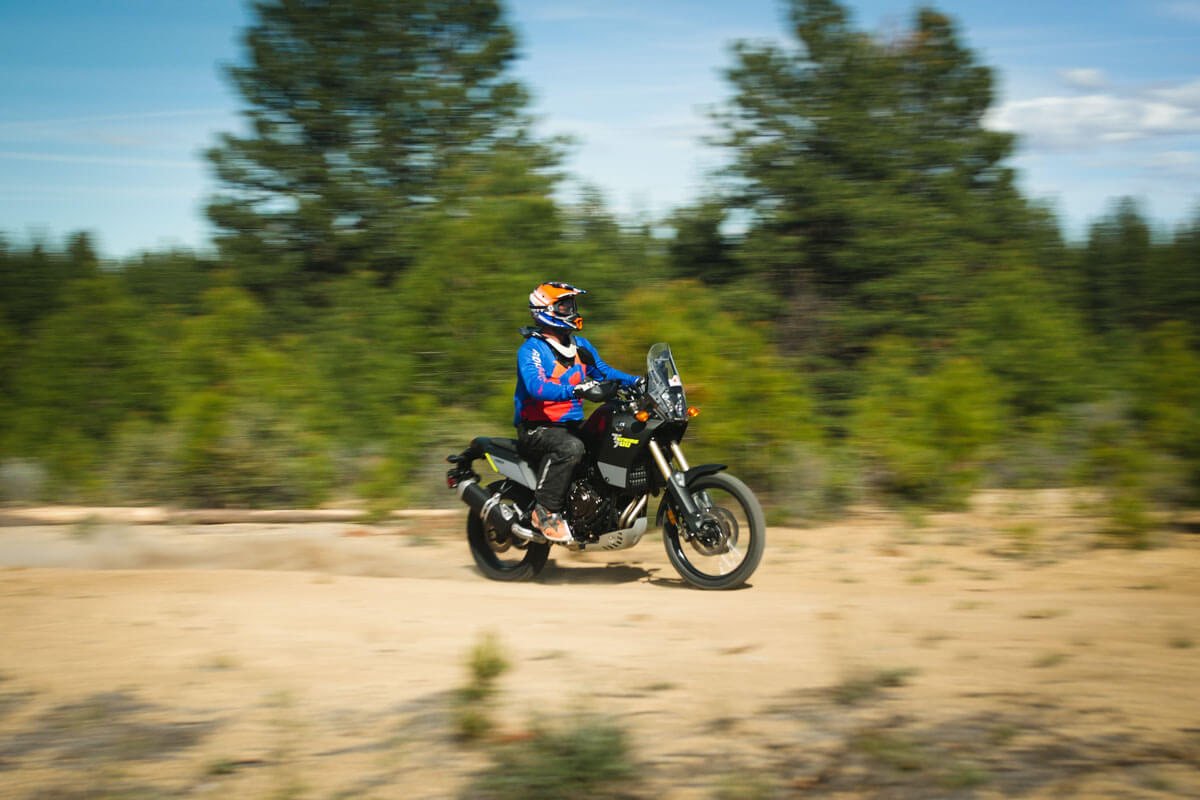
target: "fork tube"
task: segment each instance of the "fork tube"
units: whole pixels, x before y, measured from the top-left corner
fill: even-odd
[[[651,439],[648,444],[651,453],[666,482],[670,485],[672,477],[672,470],[656,440]]]
[[[690,469],[689,465],[680,448],[678,442],[673,441],[670,446],[673,455],[681,470],[685,472]]]
[[[682,512],[683,520],[686,530],[690,533],[698,532],[704,519],[686,486],[683,473],[672,469],[657,442],[652,439],[647,443],[651,453],[666,481],[666,490],[674,501],[678,509]],[[674,450],[678,448],[673,445]]]

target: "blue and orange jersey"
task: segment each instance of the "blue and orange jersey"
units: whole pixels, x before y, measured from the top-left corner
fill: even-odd
[[[589,380],[618,380],[631,385],[638,379],[604,363],[590,342],[581,337],[575,337],[577,351],[573,363],[560,358],[552,346],[537,335],[530,335],[518,351],[517,378],[514,400],[515,407],[514,426],[523,422],[570,422],[583,420],[583,405],[581,400],[574,397],[574,386]]]

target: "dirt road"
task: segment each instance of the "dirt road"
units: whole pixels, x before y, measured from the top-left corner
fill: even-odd
[[[582,714],[603,714],[628,732],[637,778],[621,790],[632,797],[1200,797],[1200,538],[1185,526],[1162,531],[1162,547],[1140,553],[1095,547],[1097,525],[1063,492],[985,494],[969,513],[928,516],[920,521],[874,510],[813,529],[770,528],[765,559],[748,589],[720,594],[689,589],[674,574],[655,535],[630,552],[578,555],[557,549],[540,582],[509,586],[478,576],[455,524],[72,525],[0,527],[0,798],[162,797],[458,797],[491,762],[495,740],[521,741],[538,722],[555,725]],[[510,663],[494,702],[495,734],[483,743],[457,740],[453,692],[468,681],[467,655],[486,633],[495,633]]]

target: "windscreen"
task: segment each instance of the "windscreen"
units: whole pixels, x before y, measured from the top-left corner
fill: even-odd
[[[650,396],[657,404],[667,418],[675,420],[686,419],[686,403],[683,386],[669,346],[664,343],[657,343],[650,348],[647,358],[647,389]]]

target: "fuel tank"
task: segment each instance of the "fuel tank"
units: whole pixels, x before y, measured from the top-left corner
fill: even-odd
[[[596,408],[581,429],[581,434],[589,451],[594,457],[601,475],[606,482],[616,488],[646,491],[648,478],[646,467],[649,456],[646,446],[661,422],[654,417],[643,423],[631,413],[617,408],[609,403]]]

